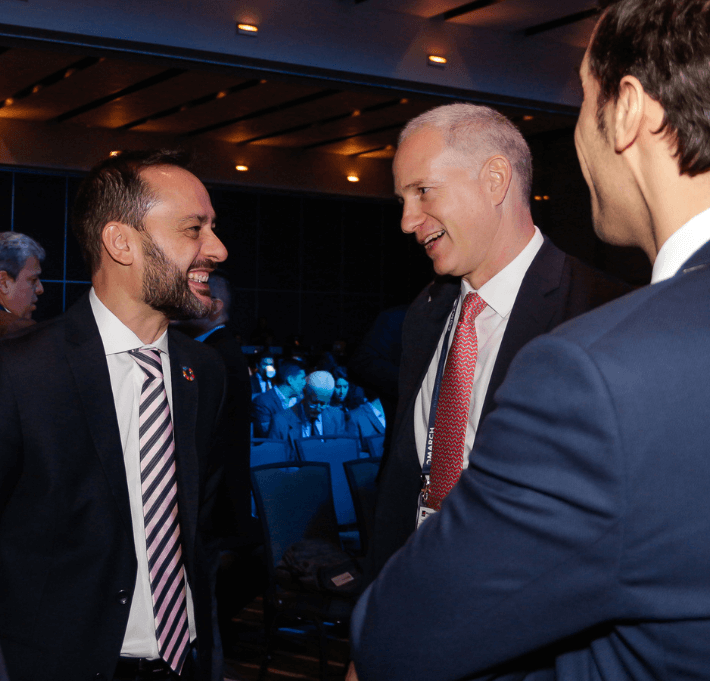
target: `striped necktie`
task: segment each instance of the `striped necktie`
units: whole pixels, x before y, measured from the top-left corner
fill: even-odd
[[[440,509],[442,501],[457,482],[462,471],[466,431],[468,426],[469,408],[477,359],[478,345],[475,324],[475,319],[486,307],[485,301],[476,293],[471,292],[466,296],[456,328],[452,345],[446,361],[436,413],[432,451],[431,480],[427,505],[436,510]]]
[[[174,437],[159,350],[155,348],[143,348],[128,351],[145,373],[139,405],[139,442],[144,522],[149,573],[157,642],[160,655],[172,670],[179,674],[188,651],[190,643],[183,561],[178,511]]]

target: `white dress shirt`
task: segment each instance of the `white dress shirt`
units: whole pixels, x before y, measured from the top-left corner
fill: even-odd
[[[651,284],[656,283],[674,276],[686,260],[704,244],[710,240],[710,209],[707,209],[694,217],[670,236],[662,246],[659,251],[653,266]]]
[[[90,302],[106,354],[117,417],[125,465],[138,570],[134,593],[132,598],[128,622],[121,651],[122,656],[156,659],[160,657],[157,644],[149,577],[143,513],[139,448],[139,402],[145,374],[127,351],[147,346],[102,303],[92,287],[90,294]],[[167,330],[159,339],[150,345],[160,350],[166,391],[171,413],[173,408]],[[187,607],[191,642],[196,638],[191,590],[187,583]]]
[[[470,402],[463,460],[463,469],[468,467],[468,457],[473,445],[483,404],[502,339],[523,278],[545,239],[536,226],[534,235],[523,250],[504,268],[482,286],[477,292],[487,305],[475,321],[478,344],[478,352],[475,374]],[[430,409],[445,333],[441,335],[434,355],[415,403],[414,416],[414,433],[419,461],[423,466]],[[464,298],[470,292],[476,292],[466,280],[461,280],[461,295],[457,301],[455,318],[449,342],[450,349]]]

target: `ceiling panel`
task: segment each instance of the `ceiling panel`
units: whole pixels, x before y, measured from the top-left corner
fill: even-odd
[[[316,126],[318,122],[334,117],[347,116],[356,111],[361,111],[391,100],[391,94],[382,95],[356,92],[340,92],[316,101],[300,105],[254,119],[248,120],[214,132],[220,139],[234,143],[238,143],[260,137],[277,134],[286,130],[305,125]],[[268,143],[268,138],[262,139]]]
[[[161,83],[120,98],[74,118],[73,121],[96,127],[117,128],[151,115],[184,104],[212,93],[216,93],[234,86],[244,81],[222,74],[198,71],[191,71],[176,76]]]
[[[521,31],[532,26],[565,17],[596,6],[596,0],[546,0],[542,2],[538,0],[501,0],[501,2],[449,20],[450,22],[511,32]],[[464,4],[463,0],[456,5]]]
[[[61,69],[65,68],[81,59],[81,56],[73,55],[57,52],[43,51],[24,48],[11,48],[0,56],[0,100],[4,100],[14,94]]]
[[[247,90],[241,91],[196,107],[159,119],[149,121],[135,128],[136,131],[168,132],[175,134],[185,134],[219,122],[223,122],[246,115],[302,97],[316,93],[323,88],[267,81]]]
[[[164,71],[164,67],[121,60],[103,59],[95,65],[77,72],[53,85],[47,87],[0,110],[0,117],[47,121],[92,101],[121,90],[142,80]]]
[[[262,143],[282,147],[300,147],[315,146],[323,143],[336,142],[332,140],[360,135],[373,130],[385,127],[395,127],[407,122],[411,118],[432,107],[431,103],[404,99],[391,107],[371,112],[364,112],[359,116],[336,121],[320,126],[313,126],[306,130],[269,139]]]

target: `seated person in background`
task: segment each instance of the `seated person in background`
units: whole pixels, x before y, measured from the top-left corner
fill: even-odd
[[[317,371],[310,374],[306,379],[303,401],[288,409],[276,414],[273,418],[269,432],[269,438],[289,441],[292,448],[292,458],[296,459],[295,448],[295,440],[320,435],[347,435],[342,413],[335,409],[329,407],[335,385],[334,377],[329,373],[324,371]]]
[[[257,360],[256,370],[251,377],[252,395],[263,393],[269,390],[273,387],[273,379],[276,374],[276,370],[273,356],[269,353],[265,352],[260,355]]]
[[[35,324],[30,315],[35,308],[38,296],[43,293],[43,287],[39,278],[41,272],[40,263],[45,257],[45,251],[38,243],[28,236],[15,232],[2,232],[0,236],[0,338],[20,329]]]
[[[336,366],[332,370],[332,374],[335,381],[335,386],[331,402],[331,407],[338,408],[344,413],[346,423],[349,417],[350,407],[347,402],[350,386],[347,374],[345,367]]]
[[[255,437],[267,437],[272,420],[275,415],[293,406],[301,399],[306,380],[306,375],[301,362],[296,360],[287,360],[280,363],[276,378],[277,383],[269,390],[254,397],[252,401],[251,415]]]
[[[383,406],[376,390],[369,388],[364,388],[365,395],[363,403],[349,413],[348,432],[358,438],[360,451],[367,451],[364,439],[365,437],[385,434],[386,424],[385,414]]]

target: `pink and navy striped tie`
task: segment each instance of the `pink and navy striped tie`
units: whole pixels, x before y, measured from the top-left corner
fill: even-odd
[[[457,324],[452,345],[448,355],[442,381],[435,420],[429,493],[427,505],[436,510],[440,509],[441,503],[459,479],[462,470],[466,431],[468,426],[469,408],[477,360],[478,344],[475,323],[475,319],[485,308],[487,304],[477,293],[469,293],[464,300],[460,317]]]
[[[190,643],[178,508],[173,429],[161,364],[160,351],[154,347],[128,351],[145,373],[139,405],[139,438],[143,509],[149,572],[157,642],[160,655],[173,671],[180,674]]]

